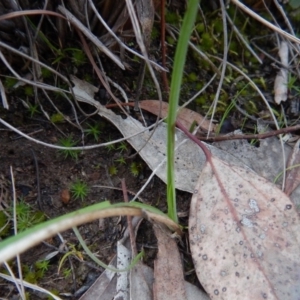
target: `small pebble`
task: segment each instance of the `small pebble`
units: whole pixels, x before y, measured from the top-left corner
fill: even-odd
[[[63,189],[61,193],[61,200],[64,204],[68,204],[70,200],[71,196],[70,198],[70,191],[67,189]]]

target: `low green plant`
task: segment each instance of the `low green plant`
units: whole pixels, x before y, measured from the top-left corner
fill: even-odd
[[[72,269],[70,268],[65,268],[65,270],[64,268],[62,272],[64,277],[66,280],[71,274],[72,273]]]
[[[111,165],[110,167],[109,165],[108,172],[110,176],[112,176],[116,175],[118,172],[118,170],[116,166],[115,165]]]
[[[115,150],[116,150],[116,148],[115,144],[109,144],[104,147],[106,148],[108,152]],[[112,140],[109,138],[108,142],[109,142]]]
[[[26,96],[33,96],[34,94],[33,87],[30,85],[26,85],[24,88],[24,92]]]
[[[45,221],[46,217],[44,213],[40,211],[35,211],[29,204],[28,205],[22,197],[17,203],[16,206],[17,227],[17,228],[19,232],[21,232],[27,229]],[[13,213],[13,208],[11,207],[9,208],[11,216]]]
[[[31,104],[30,102],[26,103],[28,104],[28,107],[27,108],[30,114],[31,119],[34,115],[39,113],[39,108],[38,104]]]
[[[31,266],[25,265],[23,263],[22,267],[23,277],[25,281],[34,284],[36,284],[39,277],[36,273],[36,272]]]
[[[0,238],[2,238],[8,235],[10,230],[10,226],[9,217],[2,209],[0,212]]]
[[[61,62],[64,59],[71,57],[71,59],[75,66],[78,67],[82,65],[86,62],[86,57],[84,53],[81,49],[73,48],[66,48],[64,49],[55,49],[56,58],[55,59],[52,63],[53,64],[57,64]]]
[[[68,244],[68,248],[71,249],[63,255],[59,263],[58,269],[58,273],[59,273],[66,259],[70,256],[75,256],[81,260],[82,261],[83,261],[83,257],[82,252],[76,249],[75,245],[71,244]]]
[[[43,79],[47,79],[52,77],[52,72],[48,69],[44,67],[41,68],[42,77]]]
[[[91,125],[92,124],[87,124],[88,128],[83,131],[86,132],[87,136],[89,136],[89,135],[93,137],[96,142],[98,142],[99,138],[99,137],[101,134],[100,125],[96,123],[97,124]]]
[[[56,114],[52,114],[50,118],[50,121],[55,124],[60,123],[62,123],[64,120],[64,116],[60,113],[54,113]]]
[[[122,142],[118,145],[117,150],[121,151],[119,152],[121,153],[128,150],[128,147],[126,142]]]
[[[35,262],[35,266],[37,269],[42,271],[43,273],[47,271],[49,268],[50,261],[48,260],[40,260]]]
[[[37,261],[32,265],[29,266],[25,264],[22,265],[22,269],[24,277],[24,279],[28,282],[36,284],[40,278],[41,280],[45,275],[45,273],[49,268],[50,261],[42,260],[41,261]]]
[[[82,65],[86,62],[86,57],[84,51],[81,49],[72,48],[68,48],[67,50],[71,51],[72,61],[75,65],[76,66],[78,67]]]
[[[129,170],[130,168],[130,173],[135,177],[136,177],[140,174],[141,168],[141,164],[136,162],[132,162],[130,165]]]
[[[70,189],[72,196],[75,200],[79,199],[83,201],[86,197],[88,193],[88,186],[85,182],[78,180],[76,180],[73,184],[72,182]]]
[[[126,165],[126,161],[124,157],[122,157],[124,156],[120,157],[114,161],[116,162],[120,165]]]
[[[15,78],[11,77],[6,77],[4,81],[4,86],[6,89],[10,89],[14,87],[14,85],[19,81]]]
[[[70,136],[59,139],[58,144],[59,145],[65,147],[75,147],[77,143],[76,140],[75,142],[73,138],[70,134]],[[58,151],[65,157],[63,158],[67,158],[69,157],[77,160],[80,152],[79,150],[62,149]]]
[[[59,296],[60,292],[56,289],[51,289],[49,290],[53,295],[58,296]],[[53,300],[53,297],[50,295],[48,295],[47,298],[47,300]]]

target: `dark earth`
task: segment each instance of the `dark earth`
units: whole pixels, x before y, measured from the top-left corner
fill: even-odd
[[[108,169],[120,155],[125,158],[135,153],[128,143],[126,149],[121,154],[119,150],[110,150],[104,147],[80,153],[78,159],[66,158],[58,150],[38,145],[5,128],[1,124],[0,167],[1,172],[10,189],[10,167],[12,167],[18,197],[31,207],[33,212],[42,211],[47,220],[105,200],[115,203],[123,201],[120,179],[124,177],[130,198],[141,187],[151,173],[149,169],[137,155],[126,160],[126,165],[117,165],[118,171],[116,175],[110,175]],[[72,230],[61,233],[67,248],[73,247],[83,255],[84,261],[80,261],[76,255],[72,255],[63,264],[62,270],[58,275],[58,265],[63,256],[67,251],[63,246],[62,242],[57,236],[21,255],[21,261],[24,269],[23,276],[27,280],[56,293],[61,293],[73,299],[78,299],[89,285],[101,274],[103,268],[90,261],[89,257],[84,254]],[[87,245],[96,253],[98,258],[107,264],[112,259],[116,252],[116,243],[122,236],[123,229],[126,225],[126,220],[118,217],[96,221],[79,227],[80,232]],[[11,124],[17,119],[23,119],[17,124],[27,124],[18,126],[19,130],[26,133],[37,132],[33,137],[48,143],[55,143],[60,137],[60,133],[50,123],[42,122],[37,118],[32,118],[25,112],[20,115],[20,109],[14,110],[6,111],[2,110],[1,117]],[[138,250],[144,249],[146,253],[144,261],[152,267],[157,248],[156,241],[150,223],[144,221],[140,226],[137,237],[137,244]],[[142,196],[142,201],[166,211],[166,186],[159,178],[154,177]],[[65,190],[69,190],[70,185],[78,179],[87,183],[89,190],[88,195],[83,201],[76,199],[65,200],[61,193]],[[178,211],[186,217],[180,219],[181,224],[187,224],[187,215],[191,195],[183,192],[178,192]],[[37,274],[38,270],[34,267],[36,261],[43,260],[47,255],[57,250],[61,251],[50,260],[49,266],[41,279]],[[9,299],[18,299],[17,292],[13,285],[1,280],[0,296]],[[121,138],[120,134],[107,122],[100,137],[99,143],[108,136],[114,139]],[[64,132],[72,133],[76,140],[80,140],[80,133],[69,124],[60,125],[60,129]],[[132,175],[128,165],[133,161],[141,165],[141,170],[137,176]],[[46,296],[28,289],[31,299],[45,299]],[[181,246],[183,255],[190,262],[185,237]],[[34,156],[36,157],[38,164],[40,195],[40,206],[38,200],[37,173]],[[70,269],[74,270],[66,279],[63,273],[63,269]],[[120,190],[92,187],[96,185],[120,188]],[[11,205],[12,198],[10,192],[5,203]],[[16,263],[12,260],[11,267],[17,272]],[[93,144],[93,140],[89,140],[86,144]],[[12,225],[8,235],[13,233]],[[94,117],[96,122],[102,121]]]

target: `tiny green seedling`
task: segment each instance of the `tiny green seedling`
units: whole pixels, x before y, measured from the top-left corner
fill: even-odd
[[[30,205],[25,202],[25,200],[21,199],[20,200],[16,205],[17,226],[18,231],[23,231],[31,227],[44,221],[45,221],[46,217],[43,212],[39,211],[34,211]],[[10,207],[11,213],[13,212],[13,208],[11,206],[11,209]]]
[[[50,121],[55,124],[64,122],[64,116],[60,113],[54,113],[56,114],[52,114],[50,118]]]
[[[114,161],[120,165],[126,165],[126,161],[124,157],[123,156],[119,158]]]
[[[66,268],[64,269],[63,270],[63,274],[64,278],[68,278],[71,274],[72,273],[72,269],[70,268]]]
[[[75,200],[79,199],[83,201],[86,197],[88,193],[88,188],[87,184],[79,180],[76,180],[71,186],[70,188],[71,192],[72,195]]]
[[[10,89],[14,87],[17,83],[19,81],[15,78],[11,77],[6,77],[4,81],[4,85],[6,89]]]
[[[140,164],[136,162],[132,162],[130,165],[130,173],[135,177],[136,177],[140,174],[141,166]]]
[[[65,49],[71,51],[72,57],[72,62],[78,67],[82,65],[86,62],[86,57],[84,52],[80,49],[72,48],[68,48],[70,49]]]
[[[29,85],[28,85],[24,87],[24,92],[26,96],[33,96],[34,94],[33,87]]]
[[[109,167],[108,170],[110,176],[113,176],[117,174],[118,172],[118,170],[116,166],[114,165],[113,165]]]
[[[89,137],[89,135],[93,136],[94,139],[97,143],[99,139],[99,137],[101,134],[100,125],[98,124],[90,125],[92,124],[86,124],[88,125],[88,129],[84,130],[87,134]]]
[[[35,267],[39,270],[44,274],[49,268],[50,261],[48,260],[40,260],[35,262]]]
[[[59,263],[58,269],[58,273],[59,273],[66,259],[70,256],[75,256],[80,259],[79,260],[83,261],[83,256],[81,252],[76,249],[75,245],[71,244],[70,244],[67,246],[71,249],[66,253],[64,254]]]
[[[67,136],[69,137],[61,138],[58,142],[58,143],[60,146],[67,147],[75,147],[77,143],[78,142],[74,141],[72,136]],[[78,159],[79,151],[80,150],[72,150],[66,149],[62,149],[58,151],[66,158],[70,157],[77,160]]]
[[[126,143],[125,142],[121,142],[117,148],[117,150],[119,150],[121,154],[123,151],[127,151],[128,147]]]
[[[109,144],[104,147],[108,150],[108,152],[115,150],[116,148],[115,144]],[[109,138],[107,142],[111,142],[112,141],[110,137]]]
[[[39,113],[39,108],[38,110],[39,106],[36,104],[34,104],[28,103],[28,108],[27,108],[30,114],[31,119],[35,114]]]

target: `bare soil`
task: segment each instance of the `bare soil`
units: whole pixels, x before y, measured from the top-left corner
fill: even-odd
[[[0,172],[9,183],[11,181],[10,166],[12,168],[17,190],[17,197],[22,199],[32,207],[33,211],[42,211],[50,219],[101,201],[108,200],[113,203],[123,201],[122,191],[105,188],[97,188],[92,186],[97,185],[121,188],[120,178],[125,178],[130,197],[141,187],[151,173],[149,169],[138,156],[126,160],[127,165],[117,165],[118,173],[110,176],[108,169],[120,155],[120,151],[116,150],[110,151],[106,148],[100,148],[81,153],[77,160],[66,158],[57,150],[36,144],[1,126],[0,161]],[[33,282],[44,288],[57,293],[63,298],[78,299],[103,271],[102,267],[96,265],[81,251],[81,247],[72,231],[62,232],[63,241],[57,236],[21,255],[21,260],[25,279]],[[112,259],[116,252],[116,243],[122,236],[123,229],[126,225],[126,220],[122,218],[112,218],[93,222],[78,228],[88,246],[96,253],[99,259],[107,263]],[[31,136],[48,143],[56,143],[61,136],[57,129],[50,124],[35,117],[32,118],[16,104],[16,110],[1,111],[1,117],[11,124],[19,124],[18,128],[28,134],[39,131]],[[152,266],[156,253],[156,241],[150,224],[144,220],[140,227],[137,238],[137,248],[146,250],[145,262]],[[159,178],[155,177],[142,195],[142,201],[166,211],[166,186]],[[88,195],[84,201],[72,199],[66,204],[61,192],[68,189],[77,178],[88,184],[89,188]],[[36,261],[42,260],[48,255],[58,250],[61,251],[51,259],[48,269],[42,278],[37,278],[34,272]],[[181,219],[181,224],[187,224],[187,213],[189,208],[190,194],[178,191],[178,210],[186,217]],[[18,299],[18,293],[14,285],[1,280],[0,297],[8,299]],[[83,256],[83,262],[73,254],[64,263],[62,269],[58,274],[58,265],[63,256],[67,251],[64,244],[71,250],[73,245]],[[121,137],[114,127],[107,123],[99,141],[106,141],[109,135],[112,140]],[[63,132],[72,134],[75,140],[80,140],[81,136],[78,130],[67,124],[59,126]],[[132,175],[129,169],[129,165],[133,160],[142,165],[140,174],[136,177]],[[31,299],[45,299],[46,295],[27,289]],[[185,239],[181,245],[186,261],[191,261]],[[128,149],[121,154],[126,158],[134,153],[128,144]],[[11,261],[12,270],[17,274],[17,266],[16,261]],[[33,155],[37,156],[39,179],[37,179],[37,172]],[[70,276],[66,277],[63,270],[72,269]],[[6,201],[8,205],[12,205],[11,193]],[[39,180],[40,192],[41,196],[39,201],[37,180]],[[94,143],[93,139],[85,141],[88,145]],[[13,234],[13,225],[8,236]],[[189,273],[188,277],[193,279],[194,275]]]

